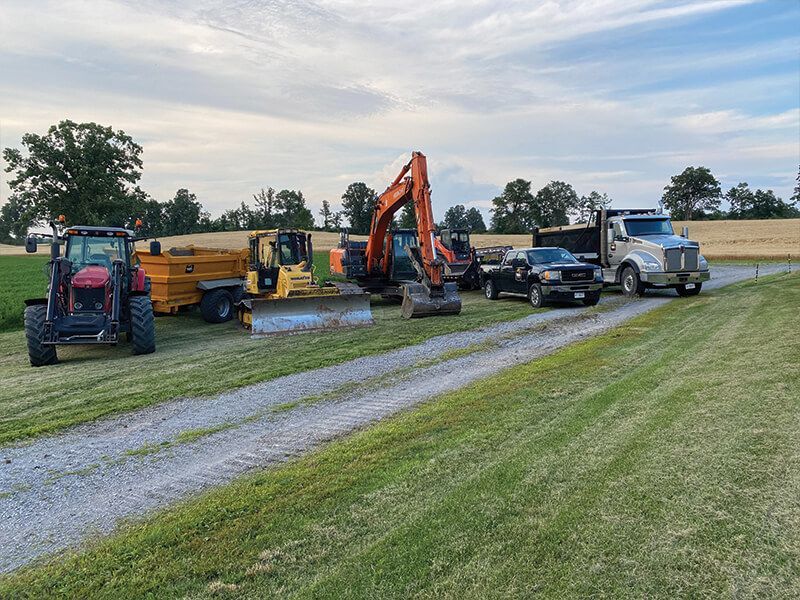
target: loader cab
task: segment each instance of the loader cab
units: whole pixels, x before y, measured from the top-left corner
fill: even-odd
[[[387,233],[385,244],[384,260],[389,259],[387,264],[384,265],[384,270],[392,281],[403,281],[416,280],[417,276],[417,272],[413,265],[412,261],[405,249],[406,245],[410,248],[419,248],[416,229],[398,229]]]
[[[440,230],[440,239],[443,246],[452,253],[456,261],[470,260],[471,254],[470,233],[468,228],[449,228]]]
[[[275,291],[281,267],[293,267],[308,263],[309,256],[308,245],[308,237],[306,233],[295,229],[276,229],[278,230],[256,231],[251,233],[249,242],[250,252],[250,270],[257,274],[257,287],[259,292]]]

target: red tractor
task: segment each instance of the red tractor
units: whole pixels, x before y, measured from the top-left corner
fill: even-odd
[[[149,283],[144,271],[133,260],[135,238],[133,232],[124,228],[80,226],[69,227],[62,234],[52,221],[51,224],[52,236],[50,268],[50,280],[47,297],[26,300],[24,320],[30,362],[33,367],[57,363],[56,345],[97,344],[116,345],[122,333],[126,334],[134,355],[151,353],[155,351],[155,325],[149,293]],[[37,252],[37,237],[33,235],[26,239],[26,252]],[[60,244],[63,240],[65,247],[64,257],[60,256]]]

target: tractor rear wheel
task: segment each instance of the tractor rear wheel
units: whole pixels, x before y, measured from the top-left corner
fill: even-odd
[[[132,354],[139,355],[153,353],[155,350],[155,323],[150,298],[146,296],[131,296],[129,300],[130,327],[128,336],[132,345]]]
[[[47,306],[43,304],[37,305],[27,306],[24,313],[24,325],[30,364],[35,367],[56,364],[58,360],[55,346],[47,346],[43,344],[44,336],[44,329],[47,312]]]
[[[200,311],[205,321],[211,323],[221,323],[230,320],[234,315],[234,300],[232,295],[227,289],[214,289],[204,294],[200,303]]]

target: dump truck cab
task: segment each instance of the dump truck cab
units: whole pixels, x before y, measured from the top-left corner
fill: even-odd
[[[688,239],[688,227],[676,236],[669,216],[650,209],[602,209],[594,212],[588,223],[534,230],[533,246],[558,245],[569,250],[580,259],[602,267],[605,285],[620,285],[626,296],[641,296],[647,288],[674,288],[680,296],[690,296],[699,293],[703,282],[710,279],[709,265],[700,252],[699,243]]]

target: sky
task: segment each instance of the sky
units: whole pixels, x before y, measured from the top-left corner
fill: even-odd
[[[746,180],[753,187],[770,188],[786,200],[791,195],[800,162],[800,0],[525,0],[450,0],[410,3],[315,0],[40,1],[4,0],[0,6],[0,146],[18,146],[23,132],[43,133],[59,120],[92,121],[124,130],[144,147],[142,188],[159,201],[169,200],[178,188],[189,188],[214,216],[247,200],[262,187],[301,189],[315,214],[325,198],[336,208],[348,183],[362,180],[381,193],[416,149],[427,155],[436,218],[453,204],[479,207],[488,218],[492,200],[512,178],[531,179],[534,192],[552,180],[569,181],[581,196],[593,190],[608,193],[617,207],[655,206],[671,176],[690,166],[708,166],[726,189]],[[1,173],[0,205],[8,198],[7,173]]]

